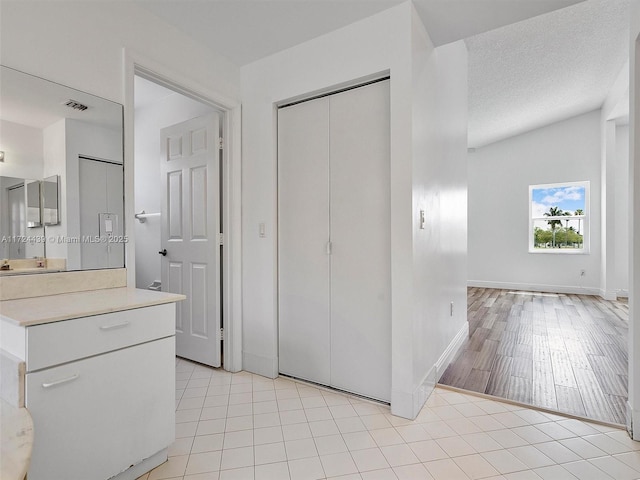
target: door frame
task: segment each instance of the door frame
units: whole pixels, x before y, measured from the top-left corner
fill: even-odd
[[[222,321],[224,330],[223,347],[223,368],[234,373],[242,370],[242,301],[241,222],[241,107],[240,102],[203,85],[186,76],[132,50],[124,48],[124,108],[125,206],[125,231],[130,240],[125,249],[125,265],[127,269],[127,286],[135,286],[135,249],[134,160],[134,123],[135,118],[134,97],[134,77],[137,75],[217,109],[222,112],[222,127],[225,145],[223,149],[223,165],[222,186],[223,218],[221,223],[224,234],[224,243],[221,258],[223,292],[221,297]]]

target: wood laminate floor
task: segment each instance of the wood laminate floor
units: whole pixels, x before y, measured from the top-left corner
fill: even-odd
[[[478,288],[468,288],[468,316],[470,336],[440,379],[441,384],[487,394],[558,411],[604,421],[625,424],[628,388],[627,366],[628,304],[622,301],[607,301],[596,296],[542,293]]]

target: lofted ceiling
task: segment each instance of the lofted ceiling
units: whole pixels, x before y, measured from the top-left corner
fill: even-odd
[[[478,147],[552,123],[600,108],[629,58],[629,0],[589,0],[572,6],[478,35],[466,40],[469,56],[469,147]]]
[[[469,147],[479,147],[556,121],[599,108],[628,56],[629,0],[412,0],[436,46],[465,38],[469,52]],[[133,0],[142,8],[158,16],[206,46],[241,66],[332,31],[401,3],[407,0]]]

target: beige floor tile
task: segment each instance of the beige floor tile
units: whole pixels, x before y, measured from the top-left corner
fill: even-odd
[[[335,454],[320,456],[320,459],[326,476],[329,477],[358,473],[358,470],[350,454],[348,453],[339,453]]]
[[[215,451],[213,452],[208,452],[193,454],[189,455],[189,460],[186,469],[185,474],[195,474],[218,471],[220,470],[221,451]]]
[[[370,448],[374,448],[378,446],[374,440],[370,432],[365,431],[361,432],[356,432],[343,434],[342,437],[346,445],[349,450],[361,450]]]
[[[409,446],[417,457],[422,462],[426,462],[448,458],[447,453],[437,444],[435,440],[426,440],[428,441],[414,442],[409,444]]]
[[[258,428],[253,429],[254,437],[254,444],[257,445],[278,442],[282,442],[284,439],[282,432],[282,429],[279,425],[274,427]]]
[[[429,462],[423,464],[435,480],[469,480],[469,478],[457,465],[452,459],[443,459]]]
[[[307,439],[293,440],[289,441],[285,441],[285,446],[287,458],[289,460],[295,460],[305,458],[314,457],[319,456],[313,439],[309,438]]]
[[[289,472],[289,468],[287,462],[278,462],[280,463],[275,463],[263,465],[257,465],[255,468],[255,480],[290,480]]]
[[[516,457],[506,450],[500,450],[498,451],[486,452],[481,454],[499,473],[504,474],[528,469],[528,467]]]
[[[407,444],[401,444],[399,445],[395,445],[380,447],[380,449],[391,467],[413,464],[420,462],[418,458]]]
[[[450,457],[454,457],[473,454],[477,452],[462,438],[458,436],[453,437],[449,437],[435,440],[436,442]]]
[[[254,480],[254,467],[247,467],[243,468],[225,470],[221,471],[219,479],[222,480]]]
[[[572,462],[581,460],[581,457],[557,441],[541,443],[535,445],[535,447],[557,464]]]
[[[223,448],[228,449],[244,447],[253,446],[254,442],[254,430],[244,430],[240,431],[226,432],[224,435],[224,439]]]
[[[432,480],[433,478],[426,468],[421,464],[411,464],[413,465],[408,465],[393,467],[393,470],[398,479],[399,480]]]
[[[507,450],[528,467],[529,469],[538,468],[555,464],[555,462],[542,452],[531,445],[517,447]]]
[[[498,475],[499,473],[496,469],[479,454],[457,457],[453,459],[457,466],[472,480]]]
[[[283,442],[276,443],[272,443],[254,446],[254,451],[255,465],[259,465],[271,463],[284,462],[288,459],[287,458],[285,450],[285,446]]]
[[[379,470],[363,472],[361,474],[361,478],[364,480],[397,480],[397,477],[391,468],[386,468],[388,469],[383,469]]]
[[[325,478],[324,472],[319,457],[313,457],[311,458],[307,458],[295,460],[290,460],[288,463],[290,476],[291,480],[317,480]]]
[[[348,452],[348,449],[341,435],[329,435],[331,436],[316,437],[314,440],[316,446],[317,452],[319,456]]]
[[[377,470],[390,467],[385,457],[380,449],[376,448],[352,451],[351,455],[355,462],[359,472],[363,472],[371,470]]]
[[[191,452],[192,454],[199,453],[222,450],[225,436],[224,434],[211,434],[209,435],[202,435],[194,437]]]
[[[226,449],[222,451],[222,458],[220,470],[224,470],[235,469],[243,467],[254,466],[254,451],[253,447],[240,447],[242,448]]]

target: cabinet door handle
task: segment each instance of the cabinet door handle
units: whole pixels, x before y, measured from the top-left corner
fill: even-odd
[[[79,376],[78,374],[75,374],[71,376],[60,380],[48,383],[43,383],[42,386],[44,388],[48,388],[76,380]]]
[[[104,331],[116,329],[125,327],[129,325],[131,323],[128,321],[123,322],[118,324],[101,326],[99,328]]]

